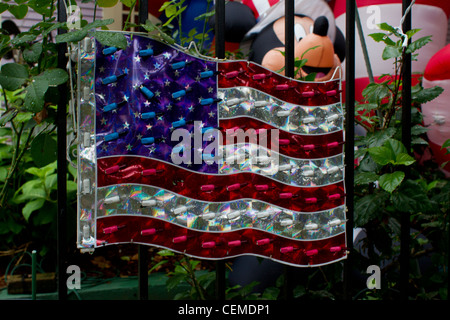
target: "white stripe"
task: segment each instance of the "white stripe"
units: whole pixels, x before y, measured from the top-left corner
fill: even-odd
[[[254,0],[253,3],[255,7],[259,14],[260,15],[270,8],[270,5],[268,0]]]

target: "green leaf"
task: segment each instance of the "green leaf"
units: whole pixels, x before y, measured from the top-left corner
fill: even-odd
[[[186,275],[182,274],[175,274],[167,279],[166,283],[166,287],[168,291],[170,291],[177,287],[180,283],[184,282]]]
[[[61,85],[67,82],[69,78],[67,73],[65,70],[58,68],[53,68],[55,69],[50,69],[46,70],[40,75],[35,77],[35,79],[47,81],[49,86],[56,86]]]
[[[368,148],[377,147],[384,145],[386,141],[394,136],[396,132],[396,128],[388,128],[384,130],[375,131],[374,133],[368,133],[365,138],[361,139],[361,144],[365,144]]]
[[[23,65],[15,63],[9,63],[2,66],[0,74],[0,84],[5,90],[14,91],[20,88],[27,80],[29,76],[28,69]]]
[[[22,210],[22,213],[26,221],[28,222],[30,216],[34,211],[38,210],[44,205],[45,201],[44,199],[37,199],[26,203]]]
[[[431,36],[424,36],[426,37],[419,38],[419,39],[412,42],[407,48],[406,53],[413,53],[418,50],[425,46],[427,44],[431,42]]]
[[[83,29],[87,31],[112,24],[113,22],[114,24],[114,19],[103,19],[101,20],[96,20],[84,26]]]
[[[391,199],[395,209],[401,212],[411,212],[415,213],[420,212],[424,213],[427,212],[433,212],[435,205],[427,196],[427,190],[422,187],[418,182],[411,180],[406,179],[400,186],[391,196]]]
[[[416,160],[412,157],[409,155],[405,153],[401,153],[396,156],[395,164],[398,165],[402,165],[409,166],[416,162]]]
[[[33,216],[33,220],[32,221],[35,226],[40,226],[46,224],[48,224],[54,222],[56,218],[57,206],[55,203],[51,203],[47,201],[47,203],[46,201],[41,209]]]
[[[30,34],[20,34],[20,35],[12,39],[11,42],[12,45],[17,46],[23,45],[36,40],[36,35]]]
[[[67,181],[66,184],[66,188],[68,193],[75,192],[77,191],[77,187],[78,187],[77,183],[73,181]]]
[[[368,222],[381,216],[383,211],[385,201],[388,199],[388,195],[384,192],[379,192],[379,193],[367,195],[356,201],[355,206],[355,225],[361,227],[367,224]]]
[[[51,8],[52,0],[31,0],[28,2],[28,6],[34,10],[36,12],[49,18],[52,14]],[[55,6],[53,6],[53,11],[55,10]]]
[[[387,147],[383,146],[379,147],[377,147],[369,148],[368,151],[370,155],[375,162],[380,165],[386,165],[390,163],[394,163],[395,161],[395,155],[391,149]]]
[[[379,182],[381,188],[390,193],[391,193],[401,184],[404,179],[405,175],[405,173],[401,171],[396,171],[396,172],[385,174],[380,177]]]
[[[102,45],[107,46],[111,46],[116,47],[121,49],[125,49],[128,45],[126,37],[121,33],[114,32],[96,31],[94,34],[94,36]]]
[[[42,186],[39,188],[35,188],[31,189],[26,193],[24,193],[16,197],[15,200],[17,203],[21,203],[26,201],[29,200],[42,199],[46,199],[47,195],[45,191]]]
[[[27,15],[28,11],[28,6],[23,4],[19,5],[10,5],[8,9],[8,11],[12,14],[13,14],[16,19],[22,19]]]
[[[43,167],[55,161],[57,157],[57,144],[55,140],[50,136],[45,134],[41,134],[36,137],[32,142],[30,152],[31,152],[31,156],[35,165],[39,167]]]
[[[23,57],[26,62],[31,63],[37,62],[42,52],[43,46],[41,42],[36,42],[38,43],[34,43],[31,47],[24,50],[23,53]]]
[[[90,30],[105,26],[113,23],[115,21],[112,19],[107,19],[103,20],[96,20],[93,22],[86,25],[81,29],[77,29],[73,31],[61,34],[58,34],[55,39],[56,43],[75,42],[76,42],[80,41],[86,37]]]
[[[8,10],[9,6],[8,4],[4,3],[0,3],[0,14],[7,10]]]
[[[394,58],[400,58],[402,55],[402,47],[396,46],[387,45],[383,51],[382,58],[384,60],[388,60]]]
[[[10,121],[15,118],[18,113],[18,110],[14,109],[9,109],[9,110],[3,113],[0,118],[0,126],[4,126]]]
[[[384,145],[392,150],[393,154],[396,156],[402,153],[406,153],[408,152],[407,150],[401,141],[400,141],[390,138],[389,140],[388,138],[384,144]]]
[[[412,93],[412,100],[418,103],[422,104],[433,100],[439,96],[444,90],[444,89],[438,86],[434,86],[436,87],[428,88],[424,88],[418,92]]]
[[[387,45],[395,46],[395,42],[394,41],[390,39],[388,35],[384,33],[374,33],[368,35],[373,38],[375,42],[383,42]]]
[[[399,35],[398,31],[392,26],[387,23],[384,22],[384,23],[379,24],[378,26],[381,30],[386,31],[387,31],[394,34]]]
[[[24,104],[26,110],[35,113],[39,112],[43,109],[45,102],[44,97],[47,90],[49,86],[48,82],[45,80],[35,80],[30,83],[26,89],[26,94]]]
[[[57,174],[55,173],[53,174],[51,174],[46,177],[45,176],[44,185],[46,189],[46,190],[50,190],[56,187],[57,185]]]
[[[120,0],[120,2],[124,4],[126,6],[130,8],[136,0]]]
[[[377,104],[383,99],[390,95],[390,93],[389,89],[386,85],[386,83],[371,83],[363,90],[362,94],[366,101],[370,103],[377,103]]]
[[[171,251],[167,249],[164,249],[159,251],[158,250],[157,254],[163,257],[169,256],[173,256],[175,255],[174,252]]]
[[[23,123],[28,121],[33,118],[34,114],[35,113],[29,112],[19,112],[15,118],[15,122],[16,121],[20,123]]]
[[[118,0],[97,0],[96,2],[99,7],[105,8],[114,7],[118,2]]]
[[[377,181],[379,178],[380,177],[376,174],[372,172],[362,172],[360,173],[355,175],[355,179],[354,180],[356,185],[360,185],[369,183]]]
[[[429,129],[421,125],[416,125],[411,128],[411,135],[416,136],[416,135],[420,135],[428,132],[429,130]]]
[[[55,40],[56,43],[75,42],[81,41],[83,39],[87,36],[88,32],[88,30],[80,29],[74,29],[76,30],[56,35]]]

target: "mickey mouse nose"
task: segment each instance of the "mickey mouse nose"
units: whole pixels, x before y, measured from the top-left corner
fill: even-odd
[[[313,33],[320,36],[326,36],[328,32],[329,24],[328,20],[325,16],[321,16],[317,18],[314,23]]]

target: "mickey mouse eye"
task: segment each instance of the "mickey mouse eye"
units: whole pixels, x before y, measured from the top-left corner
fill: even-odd
[[[306,36],[306,32],[304,28],[301,24],[295,24],[294,29],[296,40],[299,41]]]
[[[314,26],[311,26],[310,29],[310,33],[313,33],[314,29]]]

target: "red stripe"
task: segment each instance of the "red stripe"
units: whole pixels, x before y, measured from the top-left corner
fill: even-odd
[[[204,232],[185,228],[156,218],[144,216],[126,216],[114,215],[97,219],[97,237],[98,243],[112,244],[125,243],[139,243],[169,248],[174,251],[201,258],[214,259],[223,259],[245,254],[251,254],[268,257],[278,261],[299,266],[318,265],[332,262],[344,258],[346,254],[345,245],[345,233],[330,238],[312,241],[296,240],[279,236],[265,231],[253,229],[243,229],[227,232]],[[104,233],[103,229],[118,226],[123,226],[112,233]],[[158,231],[153,234],[147,235],[141,235],[141,230],[154,229]],[[281,250],[292,246],[293,250]],[[332,252],[339,248],[338,252]]]
[[[426,5],[438,7],[444,11],[448,18],[450,17],[450,1],[446,0],[417,0],[415,4],[418,5]],[[366,6],[375,5],[398,4],[402,4],[402,0],[357,0],[357,4],[358,8]],[[336,18],[345,13],[346,11],[346,0],[336,0],[334,8],[334,14]],[[400,8],[399,15],[402,13]]]
[[[289,144],[284,144],[280,143],[278,147],[280,154],[295,158],[309,159],[330,157],[342,153],[343,149],[342,145],[343,141],[343,131],[337,131],[332,133],[320,135],[303,135],[292,133],[282,130],[278,130],[280,140],[289,141]],[[225,119],[219,120],[219,127],[221,127],[224,140],[223,144],[225,145],[237,143],[236,139],[230,137],[227,133],[227,129],[238,127],[242,129],[244,132],[249,129],[267,129],[267,148],[273,150],[272,140],[270,134],[271,130],[276,128],[259,120],[247,117],[239,117],[241,118]],[[336,142],[338,143],[338,147],[329,148],[328,145]],[[305,148],[305,146],[309,146],[314,144],[315,148],[311,150]],[[248,141],[251,143],[256,143],[256,141]],[[259,144],[261,144],[261,140],[258,140]]]
[[[226,175],[210,175],[193,172],[177,166],[149,158],[131,157],[126,157],[111,157],[98,159],[97,164],[98,187],[102,187],[120,184],[133,183],[158,187],[197,200],[213,202],[227,202],[246,198],[259,200],[288,209],[301,212],[315,212],[334,208],[345,204],[344,182],[318,187],[301,187],[288,185],[258,174],[248,172],[244,172]],[[143,176],[141,172],[145,169],[152,169],[163,170],[160,175]],[[105,169],[115,165],[119,165],[125,169],[109,175],[104,173]],[[210,192],[202,192],[201,185],[213,185],[217,188]],[[268,185],[269,191],[260,192],[256,189],[256,185]],[[292,193],[295,197],[287,200],[279,196],[283,193]],[[226,186],[241,184],[240,188],[233,191],[228,191]],[[308,203],[304,199],[316,198],[318,203]],[[330,195],[341,194],[340,198],[329,200]]]
[[[218,77],[218,88],[230,88],[242,86],[249,87],[259,90],[279,99],[283,101],[299,105],[310,106],[320,106],[332,104],[340,102],[339,80],[335,80],[323,83],[317,82],[304,82],[296,81],[280,75],[251,62],[245,61],[237,61],[233,62],[228,62],[218,63],[219,76]],[[262,74],[266,75],[265,79],[254,80],[252,75],[260,75]]]

